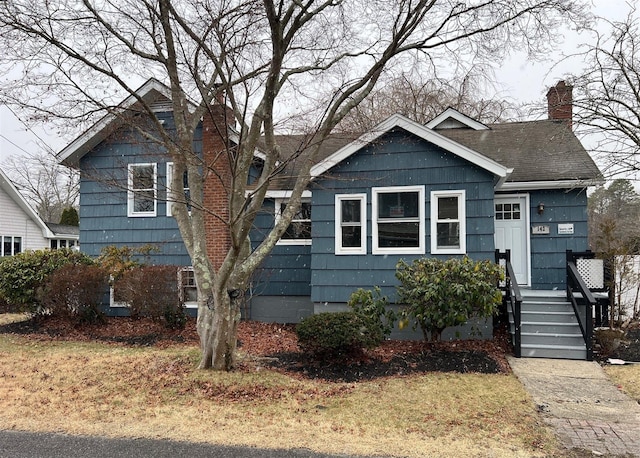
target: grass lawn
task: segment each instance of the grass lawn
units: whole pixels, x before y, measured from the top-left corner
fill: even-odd
[[[604,368],[606,373],[616,385],[631,397],[639,402],[640,402],[640,364],[635,364],[631,365],[624,365],[616,366],[618,365],[606,366]]]
[[[277,448],[303,447],[327,453],[419,457],[510,457],[561,456],[554,437],[538,416],[528,395],[513,375],[437,373],[377,379],[369,382],[347,383],[326,382],[295,377],[264,368],[257,359],[245,355],[244,369],[230,374],[195,370],[199,350],[185,344],[165,348],[137,348],[96,343],[34,341],[22,336],[0,334],[0,428],[120,437],[141,437]]]

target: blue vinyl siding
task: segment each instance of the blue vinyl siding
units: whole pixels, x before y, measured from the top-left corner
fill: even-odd
[[[183,243],[175,219],[167,216],[166,203],[167,162],[171,160],[158,145],[145,139],[131,130],[121,129],[96,147],[80,161],[81,176],[80,189],[80,245],[82,251],[92,256],[98,256],[103,248],[110,245],[136,247],[152,244],[155,250],[143,261],[156,264],[190,265],[190,260]],[[155,217],[127,217],[127,166],[135,163],[157,163],[157,212]],[[194,140],[194,149],[199,153],[202,147],[201,130],[198,127]],[[171,129],[172,119],[169,113],[161,117],[165,118],[165,127]]]
[[[572,190],[544,190],[530,192],[530,212],[532,225],[549,225],[551,234],[545,235],[531,235],[531,280],[533,289],[564,289],[566,282],[566,250],[585,251],[588,247],[587,218],[587,201],[586,190],[582,189]],[[572,223],[574,227],[574,233],[570,235],[558,234],[558,224]],[[539,202],[544,203],[545,208],[542,215],[538,215],[537,208]]]
[[[430,256],[430,192],[444,190],[466,190],[467,254],[475,259],[494,259],[493,189],[494,175],[432,144],[412,136],[404,131],[396,131],[388,134],[374,144],[367,146],[329,171],[326,178],[320,179],[313,188],[312,207],[312,301],[316,303],[345,303],[354,289],[381,286],[383,294],[395,297],[395,268],[400,259],[411,261],[421,255],[372,255],[372,216],[371,211],[372,187],[425,185],[425,234],[426,256]],[[335,255],[335,194],[348,194],[367,193],[367,255]]]

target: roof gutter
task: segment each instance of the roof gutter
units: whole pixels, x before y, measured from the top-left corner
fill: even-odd
[[[593,179],[577,179],[563,180],[541,181],[519,182],[499,182],[495,189],[501,191],[507,191],[524,190],[528,191],[532,190],[549,189],[566,189],[583,188],[602,185],[606,182],[601,178],[595,178]]]

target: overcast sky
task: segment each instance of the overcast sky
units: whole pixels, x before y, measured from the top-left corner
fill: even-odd
[[[567,29],[564,33],[564,38],[556,55],[550,57],[548,61],[532,63],[527,60],[525,55],[516,55],[496,70],[497,88],[500,97],[509,98],[517,102],[536,103],[543,103],[547,89],[571,73],[578,72],[580,64],[571,59],[555,65],[562,55],[569,55],[577,52],[579,44],[593,41],[593,36],[587,33],[579,34]],[[9,156],[19,156],[40,151],[42,141],[57,153],[74,138],[60,138],[52,127],[44,125],[28,130],[13,114],[8,108],[0,105],[0,164]],[[625,0],[593,0],[595,14],[614,20],[623,20],[630,9]]]

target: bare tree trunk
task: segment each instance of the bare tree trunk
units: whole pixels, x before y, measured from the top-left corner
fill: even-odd
[[[198,369],[206,369],[223,370],[228,371],[233,369],[235,365],[235,353],[237,344],[236,333],[240,318],[240,301],[235,291],[229,294],[225,291],[217,291],[207,303],[213,303],[212,307],[206,305],[200,306],[198,312],[197,329],[200,337],[201,353],[201,358]]]

